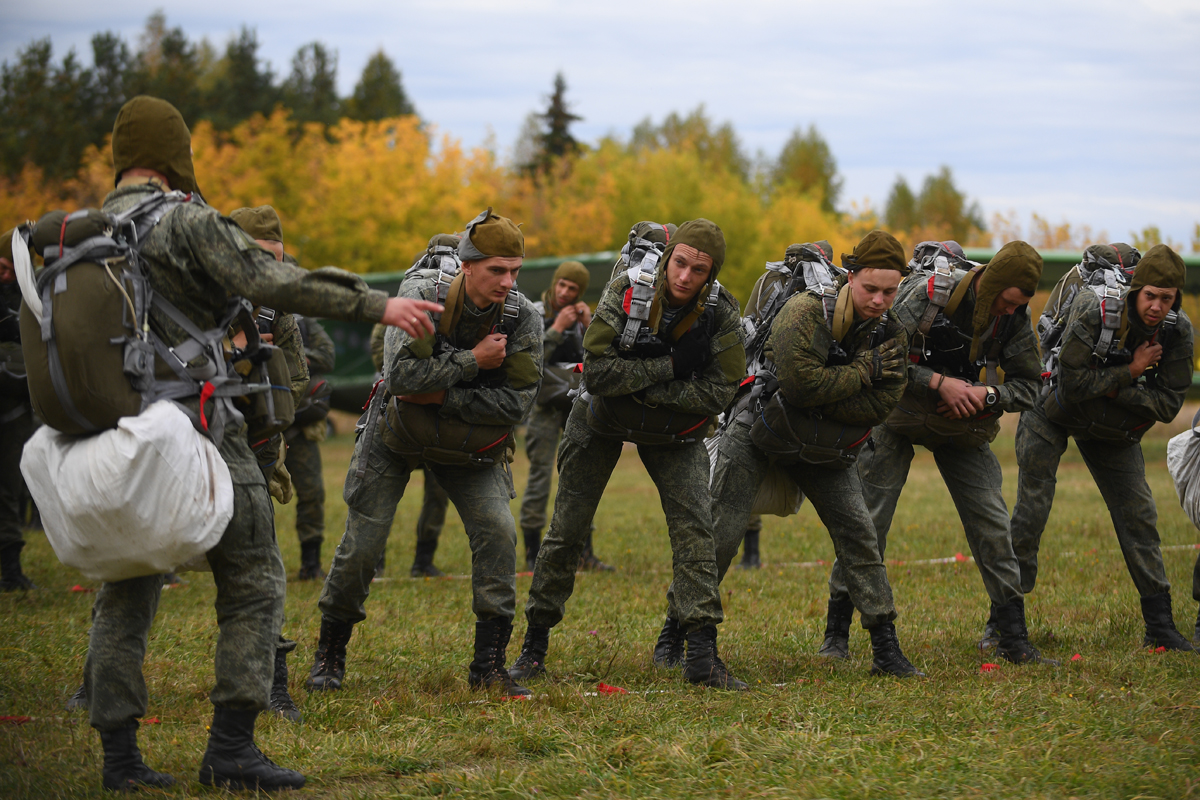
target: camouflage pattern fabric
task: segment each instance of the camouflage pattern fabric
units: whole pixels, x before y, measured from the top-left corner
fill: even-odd
[[[424,488],[422,504],[419,514],[416,527],[416,542],[437,542],[443,529],[450,499],[448,493],[442,487],[433,471],[427,467],[424,471]]]
[[[257,304],[354,320],[377,321],[382,315],[387,295],[370,290],[362,280],[340,270],[305,271],[281,263],[256,245],[232,222],[209,207],[186,205],[173,210],[147,237],[141,250],[152,286],[204,330],[216,326],[230,292],[240,294]],[[275,654],[283,619],[286,576],[274,534],[273,507],[243,427],[228,430],[219,449],[230,470],[234,486],[234,515],[219,543],[207,554],[217,589],[215,603],[219,629],[215,655],[216,685],[209,696],[214,704],[237,709],[267,709]],[[89,666],[85,680],[94,728],[112,731],[132,723],[145,712],[146,695],[141,666],[161,587],[161,575],[105,584],[98,595],[89,648]],[[129,208],[159,189],[144,184],[120,187],[105,198],[104,211],[114,214]],[[183,333],[172,323],[151,312],[170,346],[183,341]],[[196,400],[187,401],[195,411]]]
[[[1168,592],[1170,588],[1162,559],[1154,499],[1145,478],[1145,464],[1140,444],[1124,447],[1096,440],[1077,440],[1076,444],[1108,508],[1127,568],[1140,595],[1149,596]],[[1016,437],[1016,452],[1019,469],[1018,494],[1011,521],[1012,544],[1020,565],[1020,582],[1023,593],[1032,592],[1036,584],[1041,538],[1051,510],[1056,486],[1056,474],[1062,454],[1067,450],[1069,435],[1066,429],[1049,421],[1040,407],[1022,414]]]
[[[0,422],[0,549],[23,541],[21,526],[22,498],[25,484],[20,469],[20,461],[24,445],[34,432],[32,413],[27,402],[12,407],[0,415],[8,418]]]
[[[1181,310],[1173,331],[1161,337],[1164,350],[1159,364],[1143,373],[1143,379],[1135,383],[1127,364],[1092,366],[1095,342],[1102,329],[1099,301],[1092,292],[1082,292],[1071,306],[1060,356],[1060,378],[1063,397],[1074,403],[1104,396],[1115,390],[1114,404],[1163,423],[1172,420],[1179,413],[1192,378],[1193,332],[1189,317]],[[1084,437],[1075,441],[1108,507],[1129,572],[1142,597],[1170,591],[1162,561],[1155,503],[1145,477],[1145,466],[1140,443],[1123,446]],[[1040,405],[1021,416],[1016,441],[1019,475],[1017,500],[1011,520],[1012,543],[1020,564],[1022,590],[1028,594],[1036,584],[1038,551],[1055,493],[1057,468],[1070,436],[1066,428],[1050,421]],[[1131,351],[1153,334],[1133,324],[1126,345]]]
[[[566,423],[568,412],[551,406],[535,405],[526,426],[525,445],[530,464],[528,478],[520,508],[520,526],[522,530],[542,530],[547,523],[546,510],[549,499],[556,454],[561,433]]]
[[[287,469],[290,474],[296,499],[296,533],[299,542],[323,541],[326,493],[323,472],[320,444],[302,435],[290,436],[286,462]]]
[[[562,619],[566,602],[573,593],[576,569],[587,542],[596,508],[623,449],[622,440],[593,434],[587,422],[587,405],[578,400],[570,413],[558,455],[559,480],[551,526],[539,549],[525,615],[531,626],[555,627]],[[678,619],[687,632],[723,621],[719,590],[708,485],[709,465],[707,451],[701,441],[689,444],[669,446],[638,446],[638,453],[659,493],[671,542],[673,573]]]
[[[444,348],[435,355],[433,337],[415,339],[396,328],[389,329],[385,338],[383,371],[388,391],[395,396],[447,390],[440,413],[475,423],[514,426],[525,417],[537,393],[542,355],[541,323],[531,304],[522,296],[515,330],[508,338],[506,359],[488,386],[472,381],[480,372],[470,349],[488,333],[492,318],[491,309],[478,310],[466,299],[462,315]],[[349,508],[346,529],[336,551],[319,603],[323,617],[352,624],[365,619],[365,603],[378,559],[383,553],[396,509],[416,464],[393,452],[382,442],[387,420],[381,418],[370,441],[359,435],[345,483],[344,497]],[[455,505],[466,529],[472,552],[473,610],[479,620],[515,617],[516,527],[509,506],[511,482],[506,463],[483,467],[455,467],[432,463],[426,466]],[[399,295],[432,300],[436,291],[434,271],[422,271],[403,281]],[[366,461],[363,479],[356,477],[361,461]]]
[[[274,534],[273,507],[264,485],[234,484],[235,514],[219,543],[207,555],[217,589],[215,608],[219,624],[215,657],[216,683],[209,696],[214,705],[243,709],[267,709],[273,674],[274,656],[280,637],[284,609],[285,573]],[[92,727],[103,732],[127,727],[146,713],[147,692],[142,670],[150,630],[162,589],[162,575],[154,575],[104,584],[96,596],[84,681]]]
[[[826,365],[833,340],[819,299],[805,291],[790,299],[775,318],[766,351],[775,363],[781,391],[790,404],[819,410],[826,419],[867,427],[877,425],[891,413],[904,389],[904,377],[864,386],[858,372],[846,365]],[[840,470],[800,463],[782,469],[797,483],[827,529],[849,585],[848,594],[861,613],[863,626],[868,629],[895,619],[896,613],[885,567],[855,468]],[[725,429],[718,443],[712,482],[712,508],[719,580],[723,579],[751,522],[751,508],[771,462],[750,439],[750,425],[736,420]],[[856,320],[840,344],[851,355],[868,348],[880,320]],[[890,315],[883,338],[895,337],[900,347],[907,347],[907,333]],[[669,614],[675,619],[674,587],[668,591]]]
[[[973,450],[944,446],[933,449],[935,462],[949,490],[964,527],[964,532],[992,604],[1001,605],[1021,597],[1019,569],[1009,533],[1007,507],[1001,493],[1002,474],[997,460],[987,444]],[[881,556],[886,556],[886,542],[897,502],[904,487],[914,453],[912,441],[882,424],[874,428],[871,441],[860,453],[858,465],[865,500],[873,522]],[[997,388],[997,408],[1007,412],[1021,412],[1032,408],[1040,391],[1042,367],[1035,336],[1027,315],[1022,313],[1007,327],[999,359],[1005,382]],[[918,274],[902,283],[891,313],[911,337],[929,302],[925,281]],[[909,364],[906,391],[924,399],[937,393],[928,387],[934,371],[921,364]],[[970,331],[975,301],[975,290],[970,288],[951,320],[961,331]],[[849,596],[843,568],[836,562],[830,576],[830,595],[837,600]],[[990,330],[981,341],[981,352],[987,352],[991,344]],[[956,280],[968,279],[964,271],[955,271]]]
[[[365,604],[379,558],[384,552],[398,503],[403,495],[414,467],[383,445],[381,422],[370,445],[366,472],[362,480],[355,476],[367,442],[360,436],[347,474],[344,496],[349,508],[345,532],[337,548],[319,602],[322,617],[352,625],[366,618]],[[432,465],[428,468],[446,490],[462,519],[471,548],[472,610],[480,621],[498,618],[510,620],[515,616],[516,534],[509,502],[509,478],[500,465],[482,469]]]

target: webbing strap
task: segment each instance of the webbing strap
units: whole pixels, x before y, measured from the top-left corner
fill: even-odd
[[[636,344],[638,334],[643,326],[649,319],[651,307],[655,294],[655,273],[660,254],[653,248],[643,256],[638,266],[629,268],[628,273],[632,289],[629,313],[618,345],[620,349],[628,351]]]
[[[74,422],[88,432],[94,432],[100,429],[80,413],[75,404],[67,385],[66,380],[57,346],[57,342],[52,336],[47,343],[48,366],[52,384],[63,409]]]
[[[983,268],[979,266],[972,267],[956,287],[948,303],[946,304],[944,313],[948,316],[953,316],[967,293],[974,278]]]
[[[1102,329],[1097,338],[1093,353],[1096,358],[1103,360],[1109,355],[1115,334],[1121,327],[1126,302],[1119,287],[1105,286],[1101,295],[1101,317]]]
[[[14,421],[25,415],[29,410],[29,406],[23,402],[15,408],[1,415],[0,416],[0,424],[6,424]]]

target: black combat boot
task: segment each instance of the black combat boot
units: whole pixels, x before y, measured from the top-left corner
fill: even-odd
[[[828,603],[827,624],[825,632],[825,638],[818,652],[818,656],[842,660],[849,659],[848,641],[854,608],[852,601],[847,597],[831,597]]]
[[[414,561],[410,570],[410,577],[416,578],[431,577],[440,577],[445,574],[433,564],[433,558],[438,546],[438,539],[426,541],[417,541],[416,546]]]
[[[474,650],[474,657],[469,667],[468,683],[472,688],[497,689],[505,696],[512,697],[529,696],[533,693],[516,683],[510,676],[505,666],[506,650],[512,631],[512,624],[509,620],[498,618],[490,620],[476,622]]]
[[[21,541],[12,543],[0,550],[0,591],[8,592],[20,590],[32,590],[38,587],[22,572],[20,554],[25,544]]]
[[[527,629],[519,656],[508,671],[510,678],[515,681],[524,681],[544,675],[546,671],[545,667],[550,629],[546,627],[534,626],[530,625]]]
[[[297,579],[303,581],[324,579],[326,575],[321,566],[321,548],[323,540],[319,538],[301,543],[301,564]]]
[[[85,685],[81,684],[72,696],[68,700],[65,705],[66,711],[82,711],[88,709],[88,702]]]
[[[615,567],[607,564],[598,558],[594,553],[593,544],[592,532],[589,532],[587,539],[585,548],[580,558],[578,569],[580,571],[614,571]]]
[[[1200,647],[1200,608],[1198,608],[1197,618],[1195,627],[1194,636],[1194,642]]]
[[[280,767],[263,754],[254,743],[254,725],[259,712],[255,710],[239,710],[226,707],[215,707],[207,746],[199,772],[200,784],[235,790],[243,789],[269,791],[281,789],[299,789],[305,785],[305,777],[298,772]]]
[[[665,620],[661,631],[653,651],[652,660],[655,665],[662,668],[671,669],[678,668],[683,665],[685,658],[686,635],[676,620],[668,616]]]
[[[748,684],[733,677],[718,655],[716,642],[718,629],[713,625],[707,625],[686,634],[687,648],[686,661],[683,673],[684,678],[692,683],[716,688],[740,691],[748,689]]]
[[[1194,651],[1194,647],[1176,629],[1173,617],[1170,592],[1165,592],[1160,594],[1141,598],[1141,607],[1145,625],[1145,634],[1143,646],[1155,648],[1160,647],[1175,651]]]
[[[288,687],[287,651],[283,649],[277,649],[275,655],[274,674],[270,697],[270,710],[287,720],[297,723],[302,723],[302,716],[290,695]]]
[[[981,639],[978,644],[978,648],[982,651],[997,647],[1000,641],[1000,636],[997,618],[997,612],[995,604],[991,604],[989,614]]]
[[[735,568],[740,569],[756,569],[761,567],[761,562],[759,552],[759,541],[760,531],[748,531],[744,533],[742,560],[737,564]]]
[[[345,673],[346,647],[353,628],[352,624],[335,621],[322,617],[319,640],[314,663],[305,687],[310,691],[337,690],[341,688]]]
[[[925,677],[925,675],[914,667],[904,655],[899,644],[894,623],[887,622],[870,629],[873,653],[872,675],[886,674],[898,677]]]
[[[128,792],[136,791],[143,786],[162,788],[173,786],[176,782],[172,776],[152,770],[143,761],[136,742],[138,726],[136,722],[126,727],[113,731],[99,732],[104,752],[102,775],[102,785],[105,790]]]
[[[526,566],[528,571],[533,571],[535,566],[537,555],[540,548],[541,540],[541,533],[539,529],[525,528],[523,534]]]
[[[1045,657],[1029,642],[1023,597],[1002,605],[992,605],[992,615],[996,622],[998,637],[996,648],[997,655],[1014,664],[1023,664],[1036,662],[1057,665],[1057,661]]]

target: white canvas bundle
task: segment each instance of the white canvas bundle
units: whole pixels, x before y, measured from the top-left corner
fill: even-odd
[[[20,467],[41,514],[46,535],[60,561],[94,580],[113,581],[170,571],[178,565],[203,554],[217,544],[233,515],[233,488],[228,468],[213,444],[194,429],[186,414],[171,401],[157,401],[136,417],[122,417],[117,428],[84,438],[65,435],[43,425],[25,446]]]
[[[1167,449],[1167,465],[1174,482],[1181,505],[1192,523],[1200,528],[1200,431],[1195,427],[1198,420],[1193,419],[1193,428],[1177,435],[1169,441]]]

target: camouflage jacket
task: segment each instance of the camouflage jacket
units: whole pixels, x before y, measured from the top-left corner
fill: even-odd
[[[480,313],[468,298],[464,298],[464,308],[460,321],[443,347],[433,335],[415,339],[398,328],[388,328],[384,341],[383,374],[387,390],[395,396],[447,390],[440,412],[441,416],[456,417],[468,423],[494,425],[515,425],[525,418],[537,395],[542,373],[542,319],[527,299],[522,296],[515,331],[508,337],[506,357],[501,367],[481,373],[470,349],[486,335],[496,316],[489,308]],[[398,296],[436,301],[436,270],[423,270],[404,280]]]
[[[1037,344],[1037,338],[1028,316],[1028,306],[1021,306],[1013,316],[1003,336],[999,365],[1004,374],[1002,384],[996,387],[998,408],[1006,412],[1020,412],[1032,408],[1040,395],[1042,363]],[[915,272],[901,283],[891,314],[903,326],[910,341],[916,333],[919,322],[929,303],[927,286],[930,273]],[[910,363],[906,390],[923,399],[935,397],[938,393],[928,387],[935,371],[922,362]],[[969,341],[975,304],[975,290],[971,287],[950,320],[966,337],[963,360],[969,358]],[[980,353],[985,354],[991,349],[994,326],[984,336],[980,344]],[[968,278],[964,270],[954,270],[955,283]]]
[[[578,321],[564,332],[560,332],[552,327],[556,314],[552,312],[547,316],[543,301],[538,300],[532,304],[542,318],[544,330],[543,341],[544,360],[545,364],[566,363],[580,363],[583,358],[583,342],[584,326]]]
[[[745,375],[745,339],[737,300],[722,287],[717,305],[714,330],[710,343],[710,360],[704,371],[690,380],[674,380],[671,355],[649,358],[625,357],[618,352],[617,341],[628,317],[624,309],[624,296],[630,285],[628,274],[622,273],[606,287],[584,337],[583,375],[588,391],[599,396],[612,397],[642,392],[645,401],[679,412],[714,416],[723,412],[735,396],[738,384]]]
[[[869,387],[863,385],[859,372],[850,365],[828,365],[827,361],[834,337],[827,324],[822,301],[810,292],[802,291],[790,298],[776,316],[763,353],[776,364],[776,374],[785,399],[793,406],[818,410],[822,417],[851,425],[872,427],[882,422],[898,403],[906,385],[905,377],[881,381]],[[858,316],[840,344],[848,357],[869,348],[872,336],[879,324],[879,319],[861,321]],[[894,337],[902,348],[907,349],[908,337],[903,327],[890,313],[882,342]]]
[[[1115,404],[1161,422],[1170,422],[1179,413],[1191,382],[1193,367],[1193,331],[1188,316],[1180,309],[1176,325],[1162,338],[1163,352],[1160,362],[1146,370],[1140,380],[1134,382],[1128,364],[1096,365],[1093,356],[1096,338],[1102,329],[1099,298],[1092,292],[1083,290],[1074,300],[1064,333],[1059,376],[1062,398],[1066,403],[1077,403],[1106,395],[1116,388]],[[1132,352],[1147,338],[1131,327],[1125,347]],[[1161,325],[1155,336],[1162,332]]]
[[[257,305],[353,320],[376,321],[382,317],[387,299],[386,293],[371,290],[361,278],[337,268],[324,268],[310,272],[275,260],[275,256],[257,245],[238,225],[209,206],[188,203],[171,211],[147,236],[140,251],[152,287],[202,329],[213,329],[222,319],[230,294],[241,295]],[[229,464],[234,483],[263,483],[263,478],[243,434],[228,430],[219,450]],[[117,188],[106,197],[102,210],[114,214],[129,209],[159,190],[148,183]],[[169,347],[187,339],[185,332],[159,312],[152,309],[151,319]],[[194,410],[196,400],[188,401]]]
[[[303,351],[310,373],[314,375],[326,374],[333,371],[336,361],[335,345],[333,341],[320,323],[315,319],[298,315],[297,322],[303,345]]]

